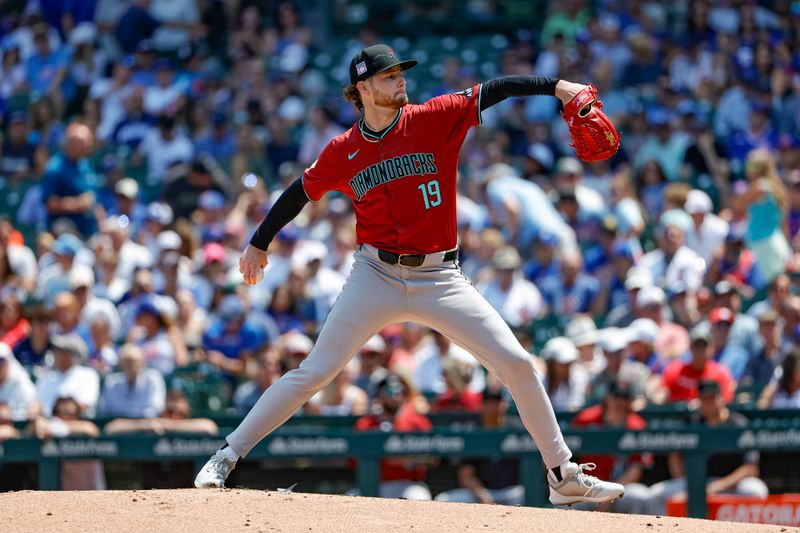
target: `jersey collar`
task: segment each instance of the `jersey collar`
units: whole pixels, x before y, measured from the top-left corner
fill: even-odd
[[[358,128],[367,141],[376,142],[382,139],[398,123],[404,108],[400,108],[394,120],[385,128],[379,132],[373,132],[365,123],[363,115],[358,122]]]

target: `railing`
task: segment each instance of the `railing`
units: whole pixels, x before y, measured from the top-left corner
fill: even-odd
[[[491,455],[520,458],[520,481],[526,488],[526,505],[543,506],[547,504],[543,466],[536,447],[528,434],[520,430],[435,430],[429,433],[403,433],[363,432],[334,428],[320,434],[287,430],[269,435],[248,455],[248,459],[342,458],[357,457],[356,483],[362,494],[372,497],[378,493],[380,459],[390,456],[478,457]],[[688,489],[688,512],[691,517],[706,517],[705,483],[707,457],[715,453],[748,450],[800,450],[800,425],[791,427],[728,429],[687,426],[672,430],[629,431],[617,429],[592,429],[565,431],[566,442],[576,455],[594,453],[681,452],[685,458]],[[38,462],[40,489],[57,490],[60,485],[60,461],[65,459],[90,458],[137,461],[159,461],[194,460],[198,468],[224,443],[223,437],[193,436],[127,436],[115,437],[57,439],[45,442],[34,439],[10,440],[0,444],[0,462]]]

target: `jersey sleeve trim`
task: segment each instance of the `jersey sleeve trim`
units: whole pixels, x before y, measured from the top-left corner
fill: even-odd
[[[481,125],[482,123],[481,99],[482,98],[482,83],[478,84],[477,97],[478,97],[477,104],[477,114],[478,124]]]
[[[301,176],[301,187],[307,199],[313,204],[317,204],[320,200],[314,201],[311,197],[306,190],[304,180],[305,176]]]

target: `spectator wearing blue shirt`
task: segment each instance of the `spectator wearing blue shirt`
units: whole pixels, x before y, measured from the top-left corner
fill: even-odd
[[[596,275],[599,270],[606,270],[610,267],[610,263],[613,256],[617,236],[618,224],[616,218],[612,215],[608,215],[602,219],[599,235],[599,242],[587,249],[584,253],[584,258],[585,270],[591,274]]]
[[[85,239],[96,233],[98,226],[95,213],[96,195],[98,180],[89,158],[93,151],[94,143],[94,135],[88,126],[78,123],[68,126],[64,151],[57,154],[49,160],[41,183],[42,197],[47,213],[47,225],[51,230],[56,220],[63,219],[70,221]]]
[[[39,304],[24,308],[24,315],[30,324],[30,328],[28,333],[13,349],[14,355],[18,362],[27,368],[45,364],[45,355],[52,349],[51,336],[49,328],[51,321],[51,313],[45,305]]]
[[[599,192],[583,183],[584,168],[580,161],[573,157],[562,157],[556,164],[554,183],[559,195],[558,210],[575,232],[579,243],[592,243],[597,240],[602,220],[608,212],[606,201]]]
[[[596,313],[605,314],[617,307],[626,305],[629,301],[628,291],[625,286],[625,281],[628,273],[635,264],[636,260],[636,252],[628,241],[616,241],[611,248],[607,266],[596,273],[600,286],[592,311]]]
[[[211,322],[203,337],[203,344],[208,362],[221,369],[226,379],[232,384],[240,376],[244,374],[247,362],[252,358],[257,347],[267,340],[262,332],[247,319],[247,311],[244,303],[239,295],[231,294],[222,298],[219,304],[217,315]]]
[[[134,0],[128,9],[124,12],[120,18],[115,31],[115,35],[120,46],[124,52],[129,54],[135,52],[138,46],[142,41],[151,37],[157,28],[161,25],[159,21],[150,15],[148,10],[150,2],[149,0]]]
[[[61,116],[65,105],[74,95],[74,87],[67,77],[67,65],[70,58],[61,50],[51,50],[46,25],[36,27],[34,31],[34,52],[27,60],[27,79],[30,90],[41,97],[46,95],[52,99],[57,111],[56,115]]]
[[[121,372],[113,373],[105,378],[100,404],[100,412],[106,415],[134,418],[153,418],[158,416],[164,409],[166,398],[166,387],[164,379],[160,372],[153,368],[147,368],[144,354],[141,348],[133,344],[126,344],[120,348],[120,354],[119,365]]]
[[[770,149],[778,145],[778,132],[771,126],[771,108],[765,103],[755,101],[751,107],[747,128],[732,133],[728,140],[727,149],[729,156],[736,164],[736,170],[740,170],[749,153],[756,148],[763,148]]]
[[[730,334],[736,316],[733,311],[724,307],[715,307],[709,314],[709,321],[711,325],[711,342],[713,349],[713,359],[728,369],[734,380],[739,381],[744,373],[749,359],[749,355],[745,348],[739,344],[731,341]]]
[[[256,357],[256,372],[254,378],[238,386],[233,396],[233,405],[238,415],[244,416],[250,411],[266,389],[274,383],[282,375],[282,365],[281,358],[284,351],[273,345],[264,345],[258,351]]]
[[[503,163],[497,163],[490,166],[483,175],[486,199],[492,214],[506,230],[509,243],[521,249],[527,249],[532,243],[535,237],[544,230],[548,231],[556,235],[562,247],[574,246],[576,241],[574,232],[563,220],[545,192],[536,184],[520,178],[512,167]]]
[[[560,268],[560,275],[550,276],[542,281],[540,289],[547,304],[549,313],[559,316],[571,317],[578,313],[586,313],[592,311],[592,306],[599,291],[599,284],[597,279],[582,272],[583,262],[579,250],[567,250],[562,254]]]
[[[532,246],[533,256],[523,264],[522,270],[525,278],[537,285],[539,285],[546,277],[557,275],[559,271],[559,263],[556,248],[559,244],[558,237],[553,233],[546,231],[542,231],[538,235]]]
[[[45,20],[52,26],[58,30],[62,38],[67,36],[72,28],[83,22],[93,22],[95,16],[96,0],[39,0],[40,9]]]
[[[144,88],[137,86],[131,88],[130,92],[123,102],[125,110],[122,118],[116,125],[111,135],[111,139],[115,144],[127,146],[132,151],[138,147],[151,130],[155,127],[156,118],[144,112]]]
[[[292,292],[288,283],[277,286],[274,290],[267,313],[275,322],[281,335],[293,331],[305,334],[306,328],[301,319],[305,302],[299,301]]]
[[[753,317],[742,313],[742,298],[738,288],[726,279],[715,284],[713,288],[713,307],[721,307],[729,309],[734,312],[734,320],[730,331],[729,342],[743,347],[748,353],[750,358],[754,357],[761,349],[761,344],[758,340],[758,327],[757,316]]]
[[[147,212],[147,208],[139,199],[139,186],[136,180],[130,177],[126,177],[116,182],[114,186],[114,197],[115,201],[111,209],[107,210],[109,215],[119,217],[120,222],[126,225],[130,235],[137,235],[146,222]]]
[[[212,129],[198,138],[195,143],[196,152],[199,154],[206,154],[213,157],[225,168],[229,169],[233,158],[237,151],[237,142],[236,137],[228,126],[228,120],[224,113],[220,112],[215,112],[212,117]]]
[[[47,156],[44,146],[39,145],[30,138],[29,131],[28,114],[24,111],[14,111],[9,116],[7,134],[0,151],[0,174],[13,181],[33,175],[39,175],[43,169]]]
[[[759,387],[767,385],[773,377],[776,369],[781,363],[785,355],[782,349],[782,324],[778,312],[773,309],[767,309],[758,316],[758,323],[759,339],[762,344],[761,350],[748,361],[740,382],[741,384]]]

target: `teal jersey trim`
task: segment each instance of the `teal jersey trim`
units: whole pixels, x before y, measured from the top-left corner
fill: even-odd
[[[369,131],[365,125],[363,116],[359,121],[358,124],[359,129],[364,136],[375,140],[380,140],[396,125],[400,118],[403,110],[404,109],[400,108],[393,122],[385,128],[377,135],[370,130]]]
[[[481,125],[482,123],[482,116],[481,105],[482,91],[483,83],[479,84],[478,93],[477,112],[478,124]]]

